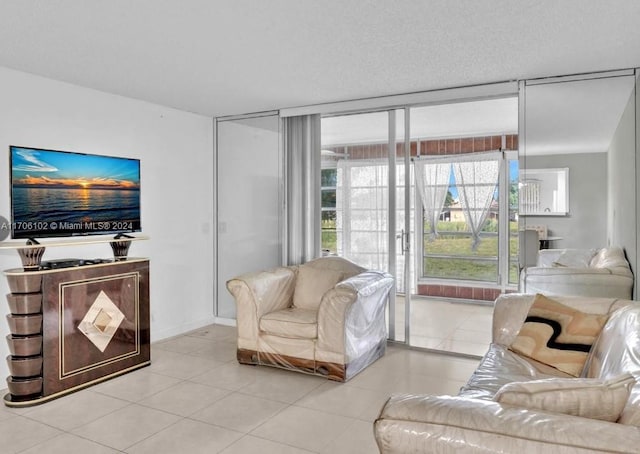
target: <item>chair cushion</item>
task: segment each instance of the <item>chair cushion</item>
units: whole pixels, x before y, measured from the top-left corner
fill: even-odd
[[[636,383],[634,378],[631,374],[627,373],[607,380],[581,378],[554,378],[524,382],[515,382],[507,384],[501,388],[495,396],[494,400],[500,403],[534,409],[614,422],[617,421],[627,401],[631,388]]]
[[[277,336],[289,338],[309,339],[313,339],[317,338],[317,310],[293,307],[265,314],[260,320],[260,330],[266,333]]]
[[[607,320],[607,315],[588,314],[561,304],[540,294],[537,294],[520,331],[510,346],[510,349],[520,354],[556,368],[576,377],[581,373],[591,347],[597,338]]]
[[[293,306],[297,308],[310,309],[317,311],[319,307],[324,294],[344,278],[344,271],[338,270],[316,267],[309,263],[299,266],[298,271],[293,298]]]

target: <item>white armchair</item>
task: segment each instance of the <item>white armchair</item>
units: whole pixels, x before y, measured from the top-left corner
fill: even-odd
[[[599,297],[613,297],[631,299],[634,278],[621,247],[610,247],[597,250],[577,249],[554,249],[540,250],[538,256],[538,266],[525,268],[521,274],[521,291],[529,294],[542,293],[552,295],[573,295]]]
[[[238,342],[237,356],[239,363],[277,366],[325,376],[336,381],[346,381],[385,353],[387,335],[384,312],[388,294],[393,285],[393,278],[387,273],[367,270],[347,260],[337,257],[323,257],[298,266],[286,267],[240,276],[229,281],[226,286],[236,300],[237,308]]]

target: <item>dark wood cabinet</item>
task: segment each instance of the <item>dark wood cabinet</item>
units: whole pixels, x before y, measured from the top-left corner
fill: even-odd
[[[6,406],[33,405],[150,364],[149,260],[132,258],[113,262],[35,271],[5,270],[11,292],[7,297],[11,312],[7,317],[11,333],[7,337],[11,354],[7,359],[11,375],[6,379],[10,391],[4,398]]]

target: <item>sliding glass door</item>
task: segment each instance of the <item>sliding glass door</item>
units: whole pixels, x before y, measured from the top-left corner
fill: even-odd
[[[396,292],[389,306],[389,338],[425,348],[481,355],[490,340],[490,307],[464,303],[493,301],[498,294],[517,286],[517,100],[510,98],[435,105],[347,115],[329,116],[322,119],[322,227],[324,252],[346,257],[364,266],[389,271],[396,277]]]
[[[403,152],[404,122],[403,111],[388,111],[329,117],[322,119],[322,248],[325,255],[335,254],[349,259],[365,267],[391,272],[396,278],[396,290],[408,296],[410,292],[404,292],[405,272],[409,272],[411,264],[406,253],[408,249],[408,237],[405,233],[405,179],[408,174]],[[394,293],[390,299],[388,314],[390,339],[401,341],[405,340],[404,317],[405,302]]]

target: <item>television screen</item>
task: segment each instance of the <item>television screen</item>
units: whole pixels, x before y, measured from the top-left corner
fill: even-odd
[[[141,230],[140,203],[140,160],[134,159],[94,155],[70,152],[10,146],[12,238],[29,238],[136,232]]]

